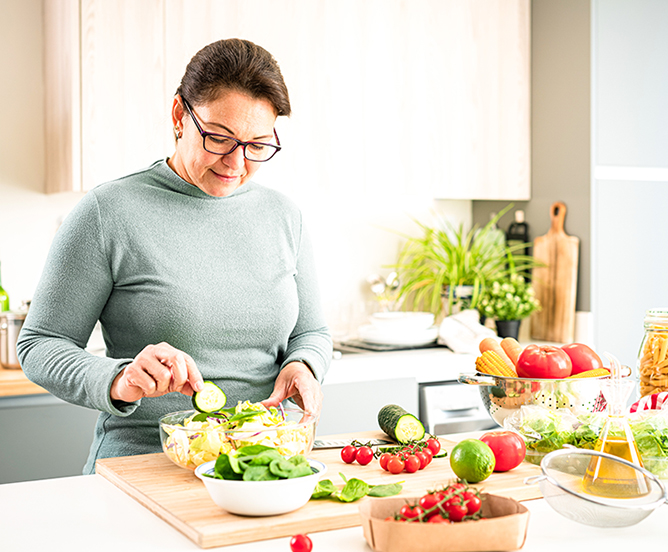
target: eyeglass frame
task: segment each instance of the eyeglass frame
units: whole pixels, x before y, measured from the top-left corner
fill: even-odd
[[[202,138],[202,148],[209,153],[222,156],[231,154],[240,146],[242,147],[244,158],[249,161],[259,163],[268,161],[274,157],[282,148],[275,127],[273,130],[274,136],[276,140],[277,144],[271,144],[263,142],[253,141],[244,142],[228,135],[208,132],[204,131],[200,125],[188,101],[182,95],[181,98],[183,104],[194,123]],[[237,143],[229,152],[225,153],[212,152],[205,147],[206,137],[211,136],[226,138]],[[268,146],[275,149],[271,156],[264,160],[250,159],[246,153],[246,147],[253,144],[257,145]]]

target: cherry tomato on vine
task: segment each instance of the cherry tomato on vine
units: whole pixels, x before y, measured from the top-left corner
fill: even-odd
[[[428,523],[444,523],[448,524],[452,522],[449,519],[442,517],[442,515],[438,512],[431,515],[428,520]]]
[[[468,511],[466,506],[460,497],[453,497],[445,502],[443,506],[447,513],[450,520],[456,522],[460,521],[467,515]]]
[[[292,552],[311,552],[313,546],[310,538],[306,535],[302,534],[298,534],[293,536],[290,541],[290,548]]]
[[[444,497],[439,491],[434,493],[429,493],[421,497],[418,502],[421,507],[426,511],[431,509],[435,507]]]
[[[357,462],[361,465],[366,465],[370,463],[373,459],[373,451],[370,447],[366,446],[361,446],[363,447],[358,448],[356,454],[356,458]]]
[[[446,494],[456,493],[459,491],[465,491],[467,488],[466,484],[460,483],[449,484],[448,486],[445,490]]]
[[[467,491],[462,493],[462,497],[466,505],[467,511],[467,515],[471,515],[475,514],[480,510],[481,506],[481,500],[479,496],[473,492]]]
[[[345,463],[350,464],[354,462],[357,454],[357,448],[351,445],[348,445],[341,450],[341,458]]]
[[[388,460],[393,456],[389,453],[382,453],[380,457],[379,458],[379,462],[380,466],[382,469],[387,471],[387,466]]]
[[[404,468],[406,472],[411,473],[415,473],[420,469],[421,463],[418,457],[412,454],[406,458],[405,462],[405,466]]]
[[[394,456],[388,460],[387,465],[387,469],[390,473],[395,474],[399,474],[404,470],[405,464],[403,460],[397,456]]]
[[[430,448],[429,447],[425,447],[422,451],[428,458],[428,463],[432,463],[431,462],[433,458],[434,454]]]
[[[429,457],[422,451],[418,451],[415,455],[420,461],[420,469],[424,469],[429,463]]]
[[[406,504],[401,507],[399,514],[403,517],[407,519],[413,519],[421,517],[424,513],[424,510],[418,505],[413,506]]]
[[[439,440],[434,438],[431,438],[426,441],[427,446],[431,451],[433,455],[437,455],[440,451],[441,449],[441,445]]]

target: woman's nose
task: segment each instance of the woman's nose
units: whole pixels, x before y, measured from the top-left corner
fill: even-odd
[[[245,164],[244,150],[243,146],[240,145],[228,154],[222,156],[223,162],[229,167],[235,170],[239,169]]]

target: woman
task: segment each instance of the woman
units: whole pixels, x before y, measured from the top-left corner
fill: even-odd
[[[30,379],[66,401],[101,411],[84,473],[94,473],[95,459],[160,451],[158,419],[166,413],[190,408],[190,395],[201,388],[204,379],[217,382],[228,395],[228,405],[244,399],[272,406],[290,397],[307,411],[319,415],[322,398],[320,384],[329,365],[332,343],[321,313],[311,248],[298,208],[282,195],[251,181],[259,167],[281,149],[274,127],[277,116],[291,113],[288,93],[277,63],[267,51],[245,40],[221,40],[202,49],[189,63],[173,102],[172,113],[176,143],[174,156],[149,168],[92,189],[65,220],[55,239],[17,346],[22,367]],[[107,351],[105,358],[91,355],[84,350],[96,321],[100,320]]]

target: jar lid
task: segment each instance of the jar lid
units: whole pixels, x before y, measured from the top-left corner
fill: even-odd
[[[650,324],[655,323],[664,324],[668,322],[668,308],[659,308],[655,309],[651,309],[646,311],[644,321],[646,324]]]

